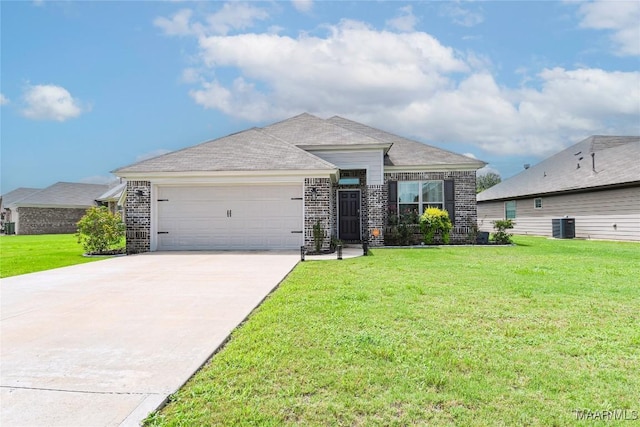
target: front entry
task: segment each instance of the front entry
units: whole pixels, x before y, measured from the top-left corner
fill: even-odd
[[[360,205],[360,191],[356,190],[350,190],[348,191],[342,190],[338,192],[339,205],[338,206],[339,210],[338,214],[339,224],[338,230],[339,234],[338,239],[345,241],[358,241],[361,239],[360,230]]]

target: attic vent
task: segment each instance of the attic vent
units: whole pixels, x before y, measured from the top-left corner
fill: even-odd
[[[524,169],[526,170],[530,168],[530,164],[528,163],[526,164],[524,164]]]

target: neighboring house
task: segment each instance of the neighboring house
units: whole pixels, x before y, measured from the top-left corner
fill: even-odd
[[[476,225],[475,174],[486,163],[410,140],[339,117],[324,120],[306,113],[262,128],[254,128],[117,169],[114,173],[127,180],[125,215],[127,230],[127,252],[132,253],[161,250],[266,249],[296,249],[303,245],[313,248],[313,226],[319,222],[325,235],[324,247],[328,246],[332,235],[346,242],[367,242],[373,246],[383,245],[388,218],[400,212],[421,211],[428,205],[448,209],[454,223],[452,242],[463,242]]]
[[[511,218],[516,223],[513,233],[552,236],[552,220],[565,217],[575,218],[575,237],[580,238],[640,241],[640,136],[592,136],[498,184],[478,194],[478,221],[480,230],[491,231],[493,220]]]
[[[106,192],[109,187],[105,185],[59,182],[44,189],[33,192],[21,198],[5,204],[3,199],[3,208],[9,212],[11,220],[15,225],[15,234],[51,234],[74,233],[77,229],[76,224],[85,213],[88,208],[97,204],[96,199]]]
[[[96,199],[99,205],[107,207],[111,213],[116,214],[122,215],[123,205],[123,194],[126,187],[126,181],[111,188],[101,195]]]
[[[13,234],[14,226],[9,227],[4,224],[14,224],[14,220],[12,217],[12,210],[6,207],[34,193],[42,190],[38,188],[32,188],[20,187],[10,192],[0,196],[0,229],[4,232]]]

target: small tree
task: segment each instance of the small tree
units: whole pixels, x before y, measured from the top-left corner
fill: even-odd
[[[476,193],[479,193],[501,182],[501,178],[499,174],[493,172],[489,172],[482,175],[478,175],[476,178]]]
[[[511,244],[512,242],[511,238],[513,234],[507,232],[506,230],[514,228],[515,222],[511,219],[505,219],[503,220],[499,220],[493,221],[494,229],[493,240],[498,244]]]
[[[424,213],[420,218],[420,224],[425,244],[432,244],[436,233],[441,233],[443,243],[448,245],[450,238],[450,232],[452,228],[452,224],[447,211],[436,208],[427,208]]]
[[[111,213],[105,206],[89,208],[86,213],[77,224],[77,231],[76,235],[78,243],[82,245],[86,253],[91,254],[100,254],[116,248],[121,242],[125,234],[125,226],[121,219],[118,215]]]

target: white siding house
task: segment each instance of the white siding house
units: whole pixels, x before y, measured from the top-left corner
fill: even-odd
[[[640,241],[640,137],[593,136],[565,150],[477,195],[478,207],[478,226],[481,231],[492,231],[492,222],[498,219],[512,218],[516,224],[513,233],[552,236],[552,219],[567,217],[575,219],[575,238]]]

